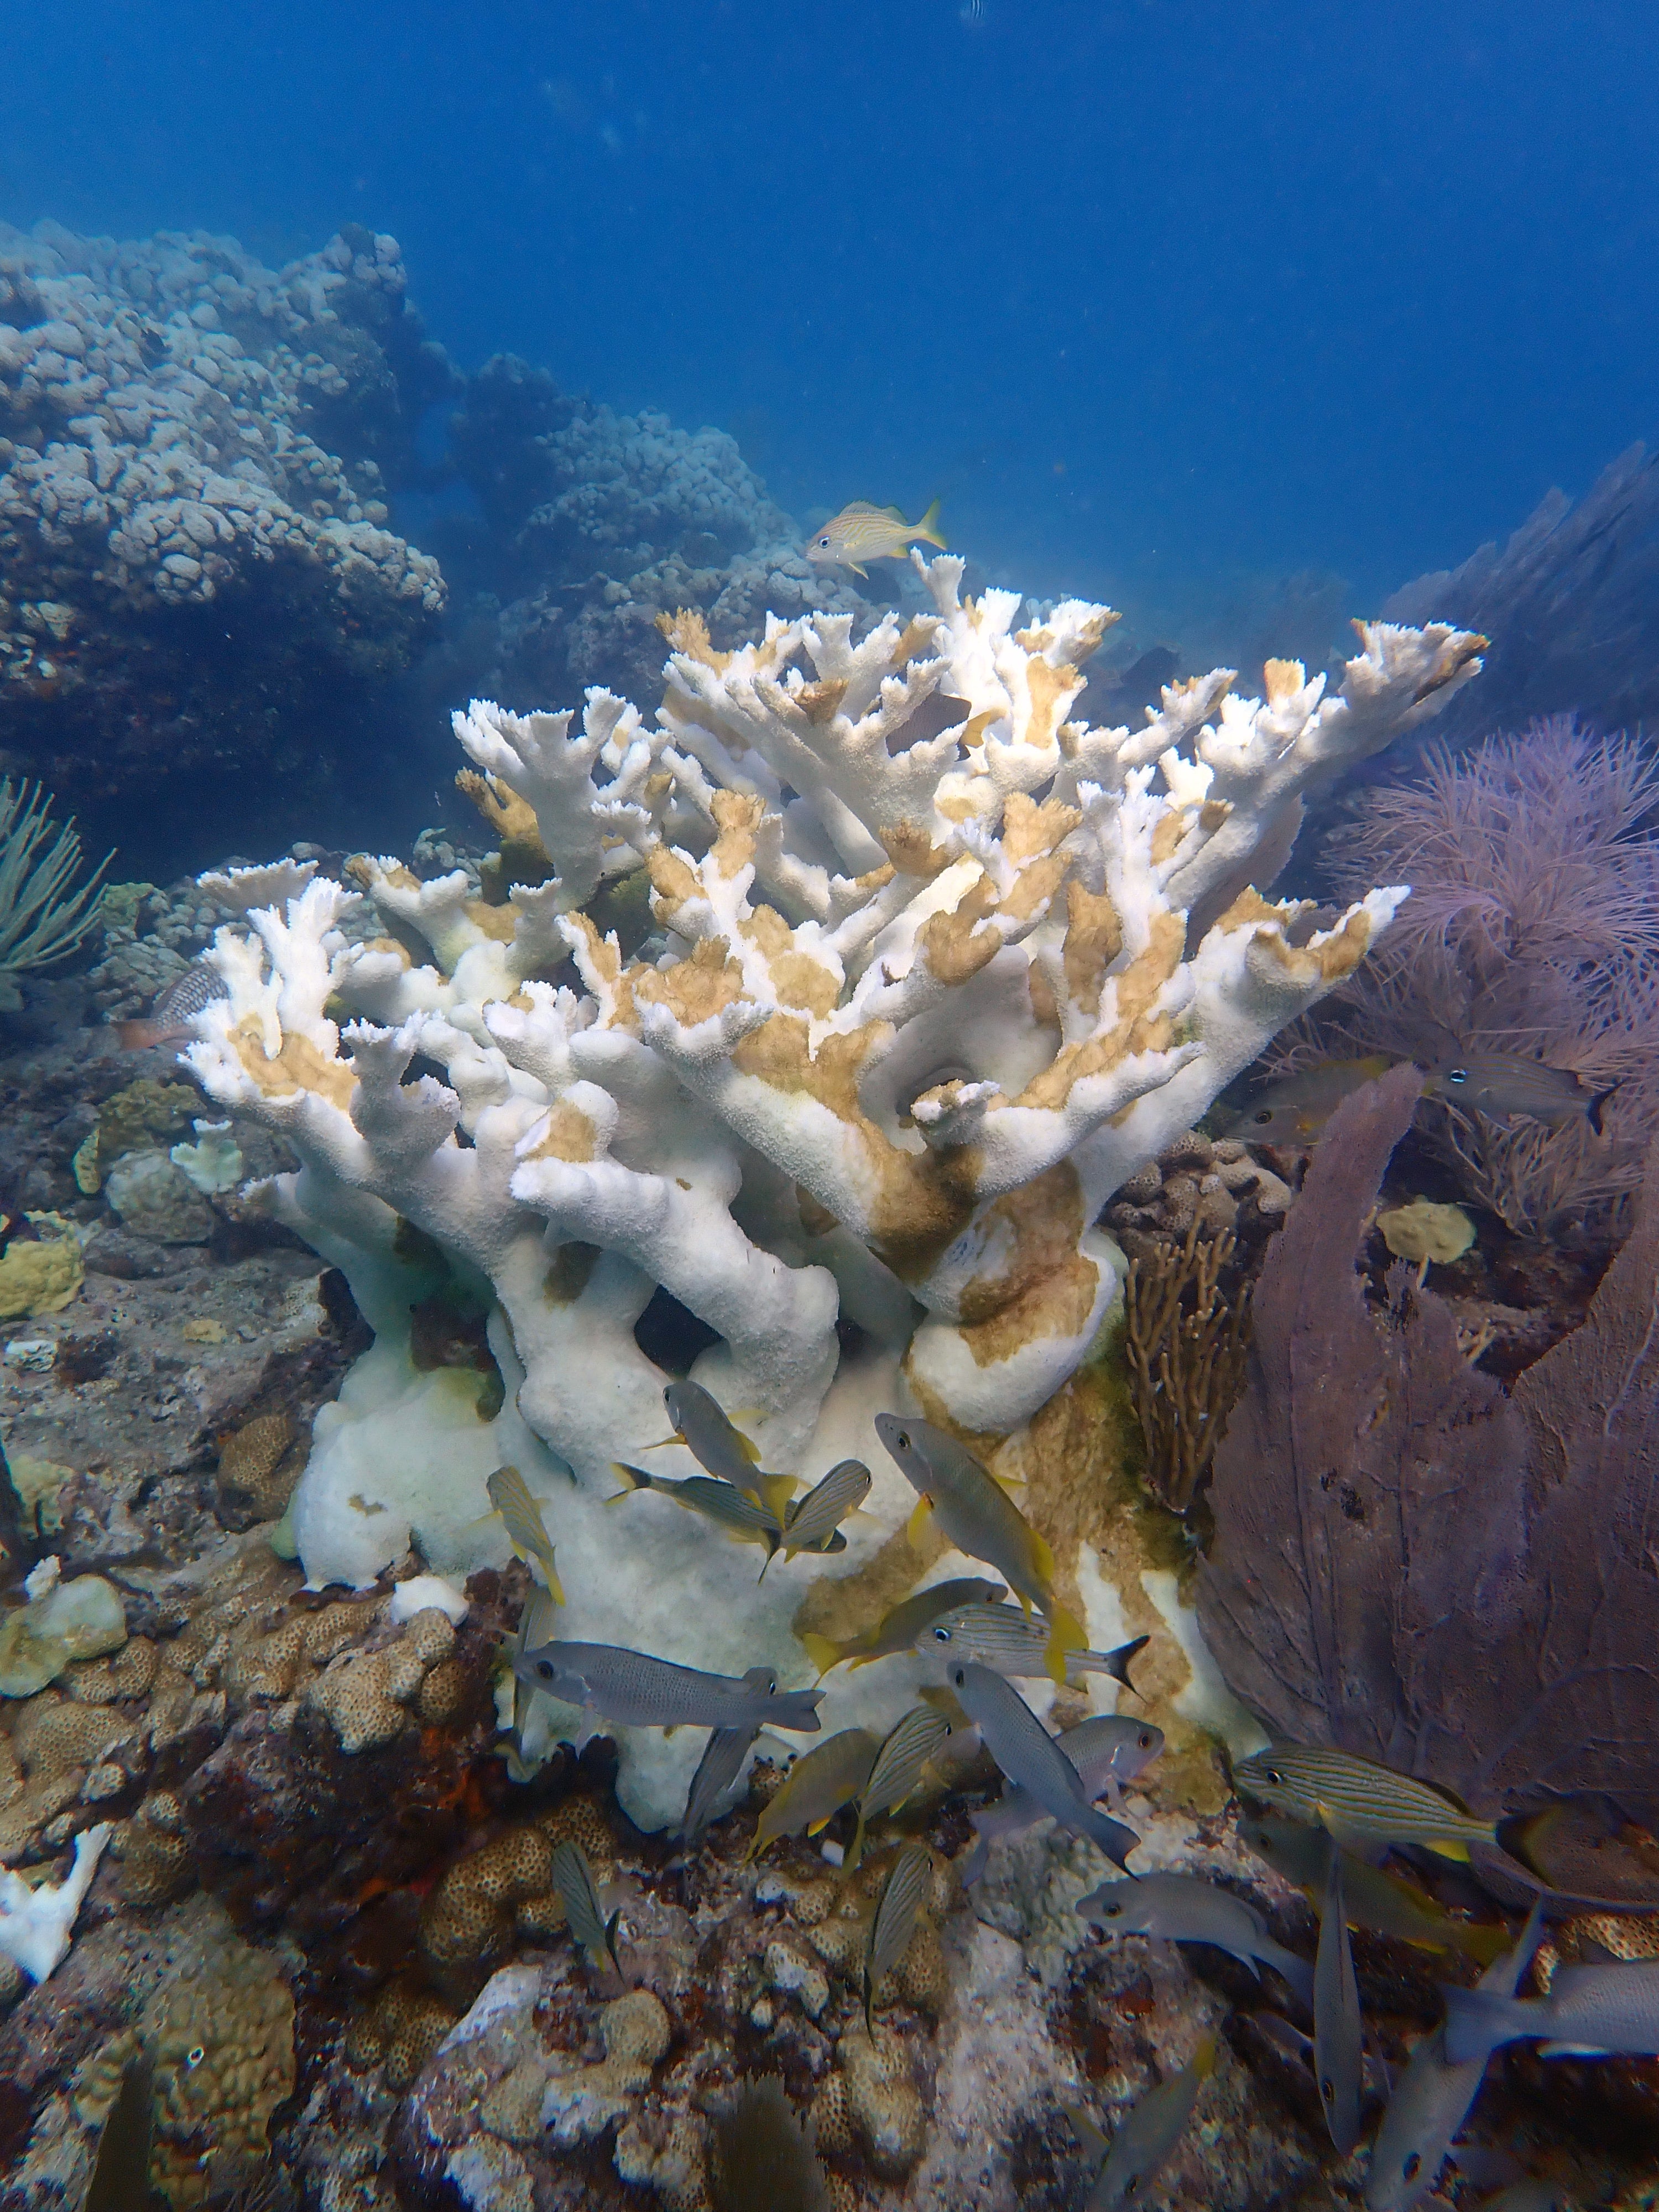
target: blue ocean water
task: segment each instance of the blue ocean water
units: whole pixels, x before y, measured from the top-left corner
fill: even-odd
[[[0,218],[127,236],[198,226],[234,234],[273,264],[319,245],[345,219],[398,236],[427,325],[465,368],[510,348],[598,398],[732,428],[782,504],[802,514],[858,495],[921,507],[942,493],[953,542],[1028,590],[1109,595],[1151,631],[1256,578],[1311,568],[1346,579],[1353,607],[1514,527],[1553,482],[1578,492],[1621,447],[1659,428],[1652,364],[1659,350],[1659,43],[1645,0],[1583,5],[1297,0],[1227,10],[1201,0],[842,0],[834,7],[699,0],[254,6],[57,0],[10,34],[0,82]]]

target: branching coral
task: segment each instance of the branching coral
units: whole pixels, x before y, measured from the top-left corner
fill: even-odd
[[[654,1621],[678,1654],[739,1671],[767,1655],[798,1673],[786,1576],[758,1592],[736,1553],[693,1529],[701,1600],[692,1623],[672,1594],[687,1564],[685,1519],[649,1502],[602,1514],[611,1467],[660,1437],[662,1374],[636,1342],[634,1326],[660,1287],[716,1334],[695,1372],[730,1408],[750,1408],[769,1467],[867,1449],[867,1412],[905,1381],[921,1406],[975,1431],[1016,1429],[1077,1366],[1118,1290],[1121,1255],[1093,1224],[1109,1194],[1192,1122],[1273,1034],[1355,967],[1403,894],[1373,890],[1302,945],[1251,881],[1277,866],[1309,787],[1426,715],[1477,668],[1478,638],[1368,625],[1337,690],[1291,663],[1270,663],[1266,700],[1233,698],[1226,671],[1170,689],[1141,732],[1068,720],[1110,611],[1071,600],[1018,632],[1013,593],[962,600],[960,561],[916,563],[935,611],[853,640],[850,617],[769,620],[761,641],[720,653],[698,618],[676,623],[657,726],[599,690],[580,715],[514,715],[477,702],[455,725],[472,760],[532,811],[553,874],[487,906],[459,874],[422,884],[389,860],[355,866],[398,939],[353,945],[339,929],[356,895],[317,879],[218,936],[212,957],[229,994],[201,1013],[189,1058],[210,1095],[282,1130],[306,1164],[268,1188],[270,1206],[345,1269],[380,1340],[322,1417],[291,1518],[311,1579],[368,1583],[416,1534],[440,1571],[506,1546],[478,1521],[489,1468],[508,1459],[550,1504],[573,1633],[647,1644]],[[416,1376],[407,1356],[409,1308],[441,1286],[493,1296],[489,1341],[508,1391],[498,1414],[453,1370]],[[637,860],[648,870],[659,938],[631,962],[583,909],[599,885]],[[688,1753],[655,1749],[649,1790],[635,1744],[623,1798],[659,1820],[680,1809]],[[893,1528],[913,1503],[888,1470],[869,1500],[874,1523]],[[856,1322],[864,1348],[843,1357],[836,1322]]]
[[[73,824],[54,823],[42,787],[7,779],[0,782],[0,1011],[14,1011],[22,1004],[15,979],[22,973],[44,967],[75,951],[93,931],[98,921],[97,895],[108,860],[76,886],[82,860],[81,842]]]
[[[1615,1214],[1640,1179],[1646,1146],[1659,1128],[1659,769],[1635,738],[1589,737],[1560,717],[1461,756],[1431,752],[1420,781],[1373,788],[1334,854],[1338,887],[1353,887],[1379,868],[1410,881],[1413,896],[1378,957],[1345,985],[1318,1021],[1319,1034],[1339,1052],[1381,1051],[1433,1066],[1451,1047],[1519,1053],[1577,1073],[1592,1092],[1617,1088],[1605,1109],[1605,1139],[1577,1115],[1556,1129],[1520,1115],[1504,1121],[1428,1101],[1424,1124],[1471,1194],[1519,1232],[1556,1234],[1570,1221]]]

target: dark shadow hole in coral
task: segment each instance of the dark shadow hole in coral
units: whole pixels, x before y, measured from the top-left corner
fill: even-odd
[[[886,746],[890,756],[896,756],[920,744],[941,735],[945,730],[966,723],[973,711],[969,701],[947,693],[934,692],[923,699],[904,722],[889,734]]]
[[[679,1379],[686,1376],[700,1355],[720,1340],[716,1332],[659,1285],[634,1327],[635,1340],[647,1358],[665,1372]]]

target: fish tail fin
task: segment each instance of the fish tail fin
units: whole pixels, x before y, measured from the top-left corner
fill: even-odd
[[[1109,1653],[1107,1670],[1110,1676],[1138,1697],[1141,1695],[1132,1680],[1128,1671],[1129,1664],[1150,1642],[1150,1635],[1143,1634]]]
[[[795,1478],[784,1474],[763,1474],[757,1480],[763,1501],[781,1526],[785,1523],[787,1510],[796,1486]]]
[[[848,1877],[856,1871],[860,1863],[866,1832],[866,1813],[860,1804],[854,1838],[842,1863],[842,1877]]]
[[[913,1548],[920,1550],[925,1542],[931,1524],[933,1510],[931,1500],[924,1495],[919,1498],[908,1518],[906,1531],[908,1540]]]
[[[611,1468],[623,1482],[625,1486],[623,1490],[612,1494],[603,1501],[607,1505],[615,1504],[641,1490],[652,1488],[653,1478],[645,1472],[626,1463],[613,1462]]]
[[[538,1554],[547,1578],[548,1593],[556,1605],[563,1608],[567,1602],[561,1579],[556,1571],[555,1551],[550,1547],[545,1554]]]
[[[1447,2058],[1455,2065],[1486,2059],[1500,2043],[1527,2033],[1534,2025],[1526,2002],[1493,1990],[1441,1986],[1446,2007],[1444,2037]]]
[[[798,1638],[821,1677],[841,1662],[844,1655],[841,1648],[829,1638],[811,1632],[803,1632]]]
[[[946,547],[947,541],[939,532],[942,500],[937,496],[932,501],[914,529],[913,535],[942,550]]]
[[[1587,1109],[1587,1119],[1594,1133],[1599,1136],[1604,1133],[1602,1109],[1620,1085],[1615,1082],[1592,1097]]]

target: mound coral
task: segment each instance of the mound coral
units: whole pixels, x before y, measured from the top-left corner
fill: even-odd
[[[211,1097],[284,1133],[305,1165],[264,1188],[264,1203],[344,1271],[378,1340],[320,1418],[289,1522],[310,1580],[366,1585],[415,1540],[441,1574],[506,1555],[483,1485],[507,1461],[548,1504],[574,1635],[649,1645],[734,1674],[765,1658],[799,1675],[790,1575],[754,1589],[752,1563],[653,1499],[602,1511],[611,1467],[660,1439],[664,1376],[635,1332],[662,1291],[702,1324],[696,1377],[753,1421],[767,1465],[805,1474],[869,1446],[868,1413],[903,1390],[933,1415],[980,1433],[1017,1430],[1077,1368],[1119,1289],[1121,1255],[1093,1224],[1108,1196],[1192,1122],[1275,1032],[1353,969],[1403,894],[1372,890],[1322,933],[1260,895],[1296,832],[1305,789],[1384,744],[1475,672],[1480,639],[1369,625],[1336,690],[1291,662],[1270,664],[1266,700],[1234,698],[1228,671],[1172,687],[1139,732],[1067,720],[1110,611],[1071,600],[1018,632],[1013,593],[962,600],[960,561],[916,563],[933,611],[853,641],[851,617],[769,620],[762,641],[716,653],[699,617],[676,623],[658,724],[599,690],[582,714],[515,715],[477,702],[455,724],[475,765],[533,811],[550,872],[489,906],[462,874],[423,883],[390,860],[353,864],[394,937],[353,945],[339,929],[357,894],[292,866],[240,882],[252,933],[220,931],[212,955],[229,994],[201,1013],[188,1057]],[[410,1310],[436,1297],[484,1315],[491,1369],[419,1366],[410,1353]],[[651,1823],[678,1814],[696,1744],[626,1743],[623,1802]],[[584,908],[619,877],[646,869],[658,934],[630,961]],[[895,1470],[882,1468],[845,1564],[856,1567],[915,1504]],[[862,1677],[836,1703],[879,1719],[893,1694]]]

